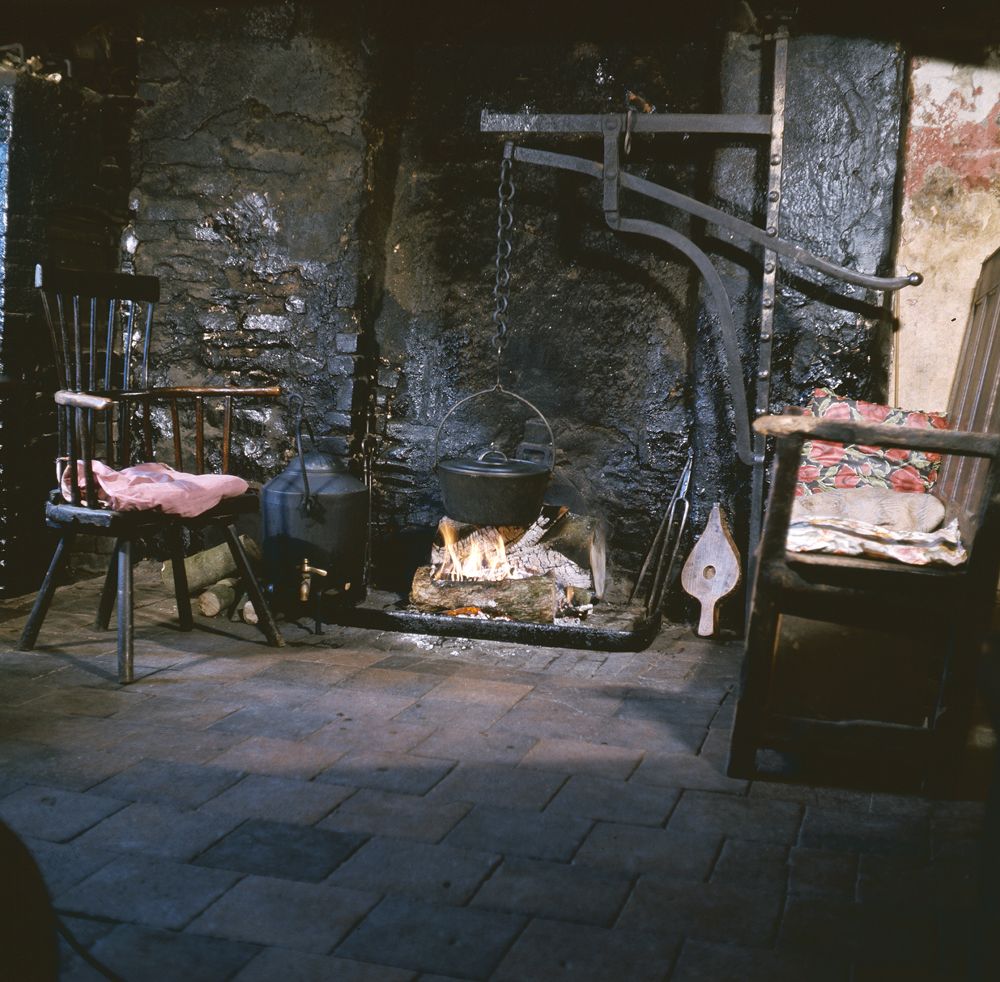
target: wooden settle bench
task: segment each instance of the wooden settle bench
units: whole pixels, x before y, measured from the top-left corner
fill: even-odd
[[[730,745],[729,775],[744,778],[769,777],[767,751],[777,752],[780,761],[832,753],[850,761],[882,756],[887,780],[898,763],[918,771],[926,789],[947,792],[964,748],[974,708],[977,661],[992,624],[1000,563],[1000,250],[986,259],[975,292],[948,405],[948,429],[924,429],[797,415],[764,416],[753,425],[774,440],[774,460],[767,516],[758,548],[741,684]],[[961,566],[915,565],[889,560],[786,550],[803,442],[811,439],[877,447],[930,451],[944,454],[935,493],[946,505],[946,521],[957,518],[968,557]],[[939,654],[925,718],[917,722],[795,714],[776,697],[775,663],[782,615],[884,632],[897,659],[930,640]]]

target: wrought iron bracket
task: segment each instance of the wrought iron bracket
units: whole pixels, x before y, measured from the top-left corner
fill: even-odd
[[[518,145],[514,150],[515,161],[567,170],[596,178],[602,182],[602,206],[606,222],[612,229],[658,239],[685,255],[701,275],[710,294],[718,323],[716,345],[728,378],[735,429],[734,437],[738,458],[752,469],[748,545],[748,584],[753,582],[753,554],[762,523],[766,438],[751,431],[750,405],[755,417],[769,412],[775,293],[779,257],[846,283],[880,291],[892,291],[922,283],[922,276],[915,272],[904,276],[886,277],[856,272],[817,255],[779,236],[788,33],[782,26],[774,34],[773,93],[769,114],[681,114],[677,113],[555,114],[506,114],[483,110],[480,123],[481,132],[512,134],[596,135],[603,139],[602,162]],[[764,229],[668,188],[622,171],[620,149],[626,128],[629,134],[702,133],[738,137],[756,136],[769,138],[767,201]],[[688,236],[662,223],[622,216],[620,201],[621,189],[647,196],[714,225],[728,241],[742,240],[764,248],[757,359],[752,395],[747,391],[731,303],[720,276],[708,256]]]

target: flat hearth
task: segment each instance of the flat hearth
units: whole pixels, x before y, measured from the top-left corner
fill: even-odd
[[[647,647],[661,625],[659,615],[648,619],[640,606],[622,607],[603,603],[580,622],[565,618],[553,624],[424,613],[408,608],[406,596],[396,593],[372,590],[364,601],[353,607],[344,607],[326,612],[328,622],[339,625],[391,631],[584,649],[612,651],[637,651]]]

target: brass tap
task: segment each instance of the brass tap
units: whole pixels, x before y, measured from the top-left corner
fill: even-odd
[[[304,558],[298,569],[302,577],[299,589],[299,600],[303,603],[307,602],[309,598],[311,585],[311,576],[314,575],[325,577],[329,574],[326,570],[311,565],[308,558]]]

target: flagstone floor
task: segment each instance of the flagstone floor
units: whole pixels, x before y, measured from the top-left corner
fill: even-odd
[[[127,982],[366,980],[712,980],[862,980],[964,978],[975,923],[982,803],[728,779],[724,770],[740,646],[698,640],[686,626],[670,626],[642,653],[597,653],[331,628],[320,638],[293,624],[283,625],[288,647],[270,650],[251,627],[215,620],[185,634],[171,626],[172,603],[148,567],[137,579],[137,681],[123,688],[115,680],[114,635],[92,630],[98,580],[60,590],[34,653],[13,650],[31,597],[0,605],[0,816],[24,839],[40,866],[62,922],[95,957]],[[101,977],[64,944],[62,979],[85,982]]]

